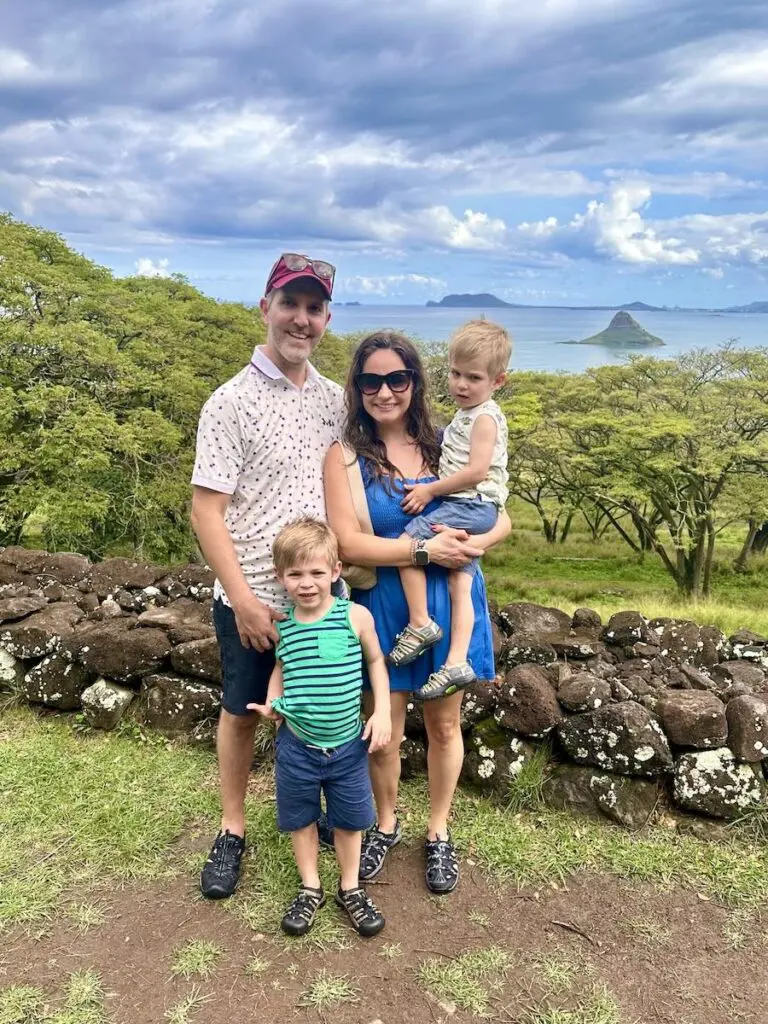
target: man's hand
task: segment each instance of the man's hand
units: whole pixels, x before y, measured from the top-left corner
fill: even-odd
[[[434,527],[435,536],[426,542],[426,548],[429,553],[430,561],[449,569],[458,569],[468,564],[472,558],[477,558],[482,556],[484,552],[469,541],[469,534],[465,531],[439,525]]]
[[[404,487],[408,493],[401,503],[402,509],[409,514],[416,514],[422,512],[425,506],[431,502],[435,497],[430,484],[422,483],[417,484],[405,484]]]
[[[247,648],[251,647],[262,653],[274,646],[278,640],[278,635],[273,623],[287,618],[284,614],[275,610],[258,600],[255,596],[251,595],[248,599],[233,606],[238,633],[242,644]]]
[[[391,714],[384,712],[375,712],[367,721],[362,736],[363,740],[370,740],[368,749],[371,753],[384,747],[389,743],[391,736]]]
[[[251,711],[255,711],[265,718],[277,722],[282,721],[282,716],[274,711],[271,706],[271,702],[268,701],[265,705],[261,705],[254,703],[250,703],[246,705],[246,708]]]

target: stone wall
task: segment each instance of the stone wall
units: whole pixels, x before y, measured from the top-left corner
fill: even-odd
[[[727,638],[715,627],[671,619],[647,620],[635,610],[615,613],[605,625],[591,609],[579,609],[572,617],[557,609],[518,602],[493,610],[498,679],[477,683],[466,695],[461,714],[467,749],[462,782],[504,800],[512,780],[544,741],[552,752],[544,796],[552,805],[607,818],[633,829],[642,826],[659,806],[728,820],[765,803],[768,765],[768,639],[744,629]],[[94,728],[112,729],[127,715],[163,733],[212,742],[220,700],[220,661],[211,619],[212,575],[205,566],[158,567],[118,557],[94,564],[79,554],[50,554],[16,547],[0,550],[0,689],[17,691],[25,701],[65,712],[81,712]],[[401,754],[405,775],[424,770],[427,759],[420,706],[409,708]]]

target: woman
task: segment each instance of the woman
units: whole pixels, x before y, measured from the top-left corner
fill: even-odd
[[[389,650],[408,621],[408,611],[397,567],[412,564],[412,541],[401,536],[409,516],[401,509],[405,484],[435,480],[440,448],[427,403],[425,374],[419,354],[411,342],[399,333],[384,331],[366,337],[356,351],[346,386],[347,415],[343,440],[359,457],[375,537],[362,533],[354,510],[342,448],[337,444],[330,449],[325,461],[325,489],[328,520],[338,537],[342,557],[350,563],[377,567],[377,585],[369,591],[353,591],[354,599],[372,611],[382,649]],[[392,735],[389,745],[370,756],[370,768],[378,821],[364,839],[359,877],[368,881],[381,871],[387,852],[401,840],[401,829],[396,814],[400,766],[399,748],[403,736],[407,704],[411,696],[446,659],[450,642],[450,606],[447,569],[458,568],[504,538],[512,527],[505,512],[491,533],[468,539],[464,532],[445,529],[426,542],[429,611],[443,630],[444,638],[416,661],[390,671]],[[423,712],[428,741],[429,822],[425,846],[427,887],[434,893],[451,893],[459,881],[459,866],[447,823],[465,752],[460,727],[461,690],[449,697],[424,703]],[[482,573],[476,573],[471,591],[475,622],[468,658],[478,678],[494,678],[491,628]],[[371,695],[364,695],[367,713]]]

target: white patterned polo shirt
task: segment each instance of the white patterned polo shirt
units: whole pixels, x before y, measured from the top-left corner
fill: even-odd
[[[324,457],[331,444],[341,436],[344,414],[343,389],[308,364],[306,381],[301,389],[288,380],[265,354],[262,347],[256,347],[250,365],[216,390],[202,409],[198,429],[193,484],[233,496],[224,515],[244,577],[258,599],[283,612],[290,606],[286,592],[273,573],[271,546],[280,529],[289,522],[304,515],[326,520],[322,473]],[[213,596],[229,603],[217,579]]]

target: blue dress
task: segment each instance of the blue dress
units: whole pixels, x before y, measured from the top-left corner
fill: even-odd
[[[429,675],[445,664],[450,642],[450,618],[451,610],[447,570],[439,566],[426,566],[428,608],[430,615],[443,629],[443,639],[412,663],[398,668],[389,665],[390,687],[392,691],[414,691],[425,683]],[[396,634],[402,631],[410,618],[397,567],[377,567],[377,585],[369,590],[352,590],[353,600],[369,609],[373,615],[380,644],[385,655],[394,647]],[[385,481],[375,479],[361,458],[360,463],[373,530],[377,538],[399,538],[411,516],[403,511],[400,504],[405,494],[401,480]],[[467,658],[479,679],[493,679],[495,675],[492,636],[483,573],[479,571],[474,575],[471,593],[475,621]],[[410,483],[429,483],[437,478],[431,476],[405,482]],[[431,511],[440,502],[434,501],[424,508],[423,513]]]

